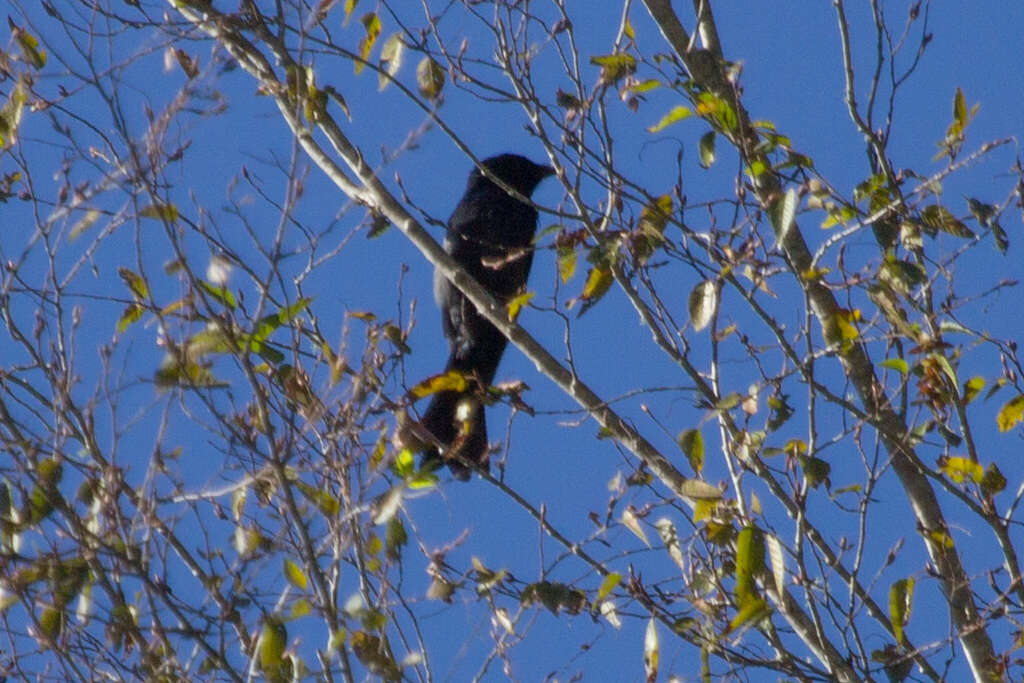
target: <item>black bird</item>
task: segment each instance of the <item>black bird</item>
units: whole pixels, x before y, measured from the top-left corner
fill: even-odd
[[[467,298],[439,272],[434,273],[434,296],[441,313],[443,331],[451,350],[445,371],[457,370],[470,380],[470,388],[465,392],[445,391],[435,394],[421,422],[449,450],[443,454],[433,449],[426,454],[425,463],[447,461],[455,476],[462,480],[469,479],[470,471],[459,459],[487,468],[488,443],[484,414],[473,387],[484,391],[492,383],[507,341],[501,332],[484,318]],[[472,277],[501,303],[506,303],[525,287],[533,258],[531,243],[536,230],[538,215],[534,208],[516,198],[491,180],[478,168],[474,168],[469,177],[466,190],[448,222],[444,248]],[[552,168],[513,154],[504,154],[481,161],[482,166],[521,196],[528,198],[541,181],[555,172]]]

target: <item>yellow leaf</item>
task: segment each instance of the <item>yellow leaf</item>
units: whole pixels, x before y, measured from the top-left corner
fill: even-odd
[[[508,318],[510,321],[514,322],[517,318],[523,306],[525,306],[535,296],[535,292],[526,292],[515,297],[506,305]]]
[[[691,467],[698,476],[703,468],[705,451],[704,444],[701,432],[696,429],[687,429],[680,433],[677,438],[677,442],[687,458]]]
[[[770,614],[770,609],[765,600],[758,597],[749,597],[740,601],[740,609],[731,621],[726,632],[730,632],[750,622],[758,621]]]
[[[613,84],[636,71],[636,60],[632,55],[626,54],[613,54],[609,55],[591,57],[590,61],[591,63],[602,67],[600,77],[601,82],[605,84]]]
[[[621,581],[621,574],[613,572],[608,574],[604,579],[598,591],[596,601],[597,602],[604,600]]]
[[[40,69],[47,63],[47,52],[38,49],[38,40],[31,34],[18,27],[9,19],[8,22],[23,54],[28,62],[36,69]]]
[[[889,616],[892,623],[897,641],[901,643],[905,641],[903,629],[909,621],[914,587],[914,578],[896,580],[890,587],[889,596]]]
[[[353,12],[357,4],[358,0],[346,0],[344,7],[344,12],[345,16],[344,20],[344,24],[347,24],[350,19]]]
[[[371,12],[366,14],[362,17],[362,21],[365,31],[365,36],[360,40],[358,48],[360,59],[355,61],[354,69],[356,74],[360,73],[364,67],[366,62],[381,31],[381,23],[379,17],[376,13]]]
[[[565,247],[559,247],[557,251],[557,261],[558,273],[563,284],[566,284],[571,279],[575,272],[577,261],[577,253],[575,249],[569,245]]]
[[[985,385],[985,378],[978,376],[976,376],[971,378],[964,383],[963,398],[965,404],[970,403]]]
[[[687,107],[683,105],[678,105],[674,107],[655,124],[647,128],[647,132],[652,133],[656,133],[677,122],[692,116],[693,112]]]
[[[129,288],[135,300],[140,301],[148,298],[148,287],[144,279],[133,271],[124,267],[118,269],[119,275]]]
[[[1003,405],[997,416],[997,424],[999,432],[1007,432],[1020,422],[1024,417],[1024,395],[1018,395]]]
[[[137,321],[143,316],[145,310],[139,303],[133,303],[128,305],[117,322],[116,331],[119,334],[123,333],[130,325]]]
[[[176,221],[179,215],[178,211],[175,205],[171,204],[152,204],[145,207],[139,212],[139,216],[163,220],[170,222]]]
[[[420,398],[444,391],[464,392],[467,387],[467,382],[465,377],[462,373],[453,370],[446,373],[434,376],[427,379],[413,387],[411,392],[414,397]]]
[[[643,208],[639,221],[639,229],[642,231],[659,235],[664,231],[673,208],[673,201],[670,195],[665,194],[657,198],[654,203],[648,205]]]
[[[27,99],[23,86],[19,80],[8,100],[0,110],[0,147],[5,147],[11,145],[15,142],[23,110],[23,106]]]
[[[73,240],[90,227],[96,222],[102,213],[97,209],[92,208],[87,210],[84,216],[77,221],[71,229],[69,235],[69,240]]]
[[[959,484],[969,479],[975,483],[980,483],[984,475],[984,470],[980,464],[964,457],[948,457],[944,456],[939,458],[939,466],[940,470],[953,481]]]
[[[283,562],[283,573],[287,581],[294,586],[302,590],[306,589],[308,584],[307,578],[299,566],[294,562],[284,557]]]
[[[260,668],[267,676],[268,680],[284,680],[286,669],[285,651],[287,644],[287,630],[283,623],[275,617],[268,617],[265,621],[260,639],[259,652],[259,662]]]

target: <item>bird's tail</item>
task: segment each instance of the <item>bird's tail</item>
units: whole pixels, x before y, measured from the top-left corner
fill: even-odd
[[[486,469],[488,458],[488,442],[483,408],[472,392],[441,391],[434,395],[421,421],[424,427],[431,432],[438,441],[447,448],[443,452],[431,447],[424,458],[424,463],[448,464],[455,477],[464,481],[469,479],[471,471],[469,464]]]

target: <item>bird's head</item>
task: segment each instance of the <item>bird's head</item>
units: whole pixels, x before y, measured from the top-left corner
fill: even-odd
[[[524,196],[529,197],[541,181],[555,173],[554,169],[546,165],[537,164],[529,159],[519,155],[507,153],[485,159],[481,163],[489,172]],[[478,184],[491,182],[478,167],[473,169],[468,185],[472,187]]]

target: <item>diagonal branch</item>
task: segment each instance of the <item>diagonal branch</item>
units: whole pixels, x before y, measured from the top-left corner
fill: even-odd
[[[306,153],[345,194],[384,216],[406,236],[438,271],[464,293],[477,309],[533,362],[536,368],[591,415],[599,425],[634,454],[673,492],[689,502],[690,481],[661,453],[580,379],[517,323],[509,321],[505,309],[452,259],[375,175],[360,151],[326,112],[321,112],[315,117],[317,126],[356,178],[351,178],[320,145],[313,136],[313,131],[300,117],[303,106],[295,101],[297,87],[291,90],[280,80],[267,57],[234,27],[230,18],[205,5],[200,13],[190,4],[169,0],[169,4],[192,24],[223,45],[249,74],[258,80],[274,100],[282,117]],[[273,36],[265,36],[275,59],[286,71],[299,68],[281,46],[272,44]]]
[[[918,457],[906,437],[909,428],[894,409],[863,345],[858,343],[837,354],[847,376],[855,388],[874,426],[878,431],[913,510],[919,530],[948,601],[952,620],[976,681],[1000,681],[996,670],[998,659],[972,595],[968,576],[963,566],[937,498],[920,465]],[[758,162],[771,169],[770,159],[757,148],[757,139],[738,94],[725,77],[721,58],[708,51],[691,48],[689,36],[671,7],[670,0],[644,0],[647,9],[696,84],[732,105],[738,121],[736,130],[724,132],[749,166]],[[820,280],[797,278],[827,339],[833,339],[839,305],[831,291]],[[778,242],[794,273],[808,272],[813,266],[811,253],[799,227],[795,224],[776,229]],[[777,174],[763,173],[754,178],[754,189],[762,207],[771,212],[782,202],[783,190]],[[708,8],[700,14],[702,22],[713,21]]]

